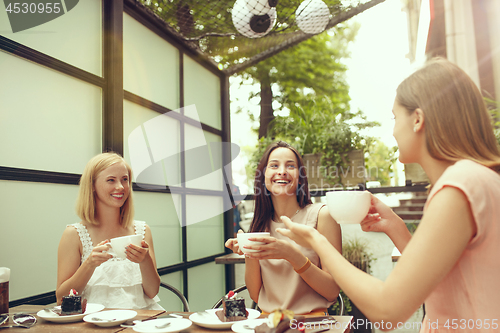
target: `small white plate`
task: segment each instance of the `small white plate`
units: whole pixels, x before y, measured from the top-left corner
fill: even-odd
[[[266,318],[261,318],[259,319],[247,320],[234,323],[231,327],[232,331],[236,332],[237,333],[254,333],[255,331],[255,327],[256,327],[264,323],[268,323],[270,319]]]
[[[107,327],[116,326],[121,324],[128,320],[133,318],[137,316],[137,312],[132,310],[110,310],[108,311],[102,311],[98,313],[86,315],[83,319],[86,322],[92,323],[98,326],[103,327]]]
[[[245,322],[250,319],[255,319],[260,316],[260,312],[254,309],[247,308],[248,314],[248,319],[240,321],[235,321],[223,322],[217,317],[216,312],[223,309],[209,309],[205,311],[206,312],[201,314],[199,313],[194,313],[189,316],[189,319],[196,324],[202,327],[214,329],[229,329],[232,325],[236,323]]]
[[[51,311],[40,310],[37,314],[37,316],[45,320],[53,322],[65,323],[76,322],[82,320],[86,315],[97,312],[102,310],[106,307],[101,304],[91,303],[87,303],[86,309],[85,313],[72,315],[59,315]],[[57,309],[61,307],[60,306],[55,308]]]
[[[134,331],[144,333],[156,333],[165,332],[172,333],[181,331],[191,326],[192,322],[188,319],[182,318],[162,318],[160,319],[156,319],[144,321],[136,324],[133,328]],[[162,328],[157,328],[154,326],[158,326],[168,323],[166,322],[170,322],[169,326]]]

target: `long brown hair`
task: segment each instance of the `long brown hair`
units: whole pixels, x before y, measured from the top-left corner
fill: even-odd
[[[278,141],[268,146],[257,167],[254,183],[255,203],[254,216],[250,228],[250,232],[259,232],[268,231],[271,218],[274,216],[274,208],[271,198],[271,194],[267,189],[265,185],[265,169],[266,169],[270,154],[277,148],[288,148],[294,153],[297,159],[299,174],[299,185],[297,186],[296,197],[298,203],[301,209],[312,203],[310,197],[306,172],[302,158],[296,149],[283,141]]]
[[[425,118],[425,132],[427,149],[432,157],[439,160],[456,161],[463,159],[469,159],[486,166],[498,172],[500,168],[500,153],[493,129],[491,118],[479,89],[469,76],[459,67],[445,59],[437,58],[432,60],[424,67],[411,75],[401,83],[397,89],[396,100],[411,113],[418,108],[423,111]]]

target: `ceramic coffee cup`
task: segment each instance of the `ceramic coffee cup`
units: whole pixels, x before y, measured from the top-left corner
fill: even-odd
[[[333,191],[326,193],[327,203],[328,208],[331,215],[339,224],[359,224],[367,214],[369,210],[371,202],[371,193],[364,191]]]
[[[251,241],[247,240],[250,238],[257,237],[267,237],[271,236],[269,232],[256,232],[252,233],[238,233],[237,236],[238,243],[239,247],[243,253],[259,252],[259,250],[250,249],[244,248],[244,246],[248,246],[264,244],[266,243],[261,242]]]
[[[122,259],[126,259],[126,252],[125,248],[130,244],[138,245],[140,248],[142,239],[143,239],[142,235],[129,235],[127,236],[117,237],[110,240],[108,253],[118,258]]]

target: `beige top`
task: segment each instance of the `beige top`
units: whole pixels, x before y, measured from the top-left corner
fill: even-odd
[[[445,187],[452,187],[461,191],[466,197],[469,203],[477,230],[476,234],[470,241],[455,265],[425,301],[426,313],[421,332],[500,332],[500,290],[499,286],[500,262],[498,258],[500,251],[500,176],[490,169],[470,160],[460,160],[452,166],[448,167],[433,187],[427,199],[426,208],[433,199],[435,194]]]
[[[330,302],[311,288],[294,270],[291,264],[287,261],[283,259],[267,259],[259,261],[261,270],[262,282],[262,286],[259,294],[258,305],[264,312],[271,312],[276,309],[286,309],[294,311],[295,314],[305,314],[314,310],[328,308],[334,302]],[[309,205],[300,210],[292,219],[293,222],[307,225],[317,228],[318,215],[320,210],[324,205],[319,203]],[[287,241],[298,247],[303,254],[316,266],[321,267],[319,256],[313,250],[302,247],[288,238],[276,232],[276,228],[285,228],[285,224],[272,221],[270,228],[270,235],[278,239],[282,239]]]

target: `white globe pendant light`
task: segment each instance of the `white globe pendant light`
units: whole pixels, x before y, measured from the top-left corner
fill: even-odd
[[[304,0],[297,9],[295,13],[296,18],[296,22],[299,28],[304,32],[310,34],[316,34],[320,33],[324,31],[329,21],[330,13],[327,5],[321,0]]]
[[[249,38],[258,38],[266,35],[273,27],[276,21],[276,9],[273,7],[267,14],[259,15],[255,15],[250,12],[247,6],[247,0],[237,0],[234,5],[232,11],[232,18],[233,24],[239,33]]]
[[[263,15],[268,13],[272,9],[270,8],[275,8],[278,2],[278,0],[247,0],[246,2],[249,10],[252,14],[257,15]]]

